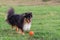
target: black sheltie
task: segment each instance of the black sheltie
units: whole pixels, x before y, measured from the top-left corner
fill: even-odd
[[[19,28],[21,32],[23,35],[24,33],[24,31],[29,31],[31,26],[32,16],[32,12],[28,12],[21,14],[15,14],[13,7],[12,9],[11,7],[8,11],[7,19],[6,20],[12,27],[12,29],[15,25],[16,26],[16,30],[17,32]]]

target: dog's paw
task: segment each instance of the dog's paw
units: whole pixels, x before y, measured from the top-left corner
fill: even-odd
[[[25,35],[25,33],[23,32],[16,32],[22,35]]]
[[[25,35],[25,33],[22,33],[22,35]]]

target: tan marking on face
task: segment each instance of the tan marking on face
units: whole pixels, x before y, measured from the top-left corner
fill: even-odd
[[[31,21],[31,19],[29,20],[25,18],[24,21],[24,23],[30,23]]]

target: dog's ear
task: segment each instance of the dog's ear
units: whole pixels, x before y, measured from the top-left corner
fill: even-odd
[[[28,12],[24,13],[24,16],[31,15],[32,15],[32,12]]]
[[[32,15],[32,12],[29,13]]]
[[[27,14],[28,13],[24,13],[23,16],[26,16]]]
[[[32,12],[26,12],[25,15],[30,14],[32,14]]]
[[[25,13],[26,16],[28,13]]]
[[[33,17],[32,14],[32,12],[29,12],[29,14],[32,18]]]

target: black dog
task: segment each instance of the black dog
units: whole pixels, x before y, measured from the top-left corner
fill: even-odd
[[[32,19],[31,21],[32,17],[32,12],[28,12],[18,15],[20,14],[15,14],[13,7],[12,9],[11,7],[8,11],[7,19],[6,20],[12,27],[12,29],[15,25],[16,26],[16,30],[17,32],[19,28],[20,29],[22,34],[24,34],[24,31],[26,31],[30,30],[31,24]]]

